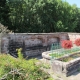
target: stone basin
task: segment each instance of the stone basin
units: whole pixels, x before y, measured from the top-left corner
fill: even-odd
[[[51,56],[48,55],[51,54],[51,51],[47,51],[42,53],[42,56],[46,61],[48,63],[52,62],[51,63],[52,68],[53,72],[53,73],[57,73],[59,75],[69,76],[73,74],[74,72],[79,71],[80,71],[80,57],[78,57],[66,62],[62,61],[62,59],[67,58],[71,56],[73,56],[77,54],[80,54],[80,51],[70,54],[66,56],[66,55],[62,57],[55,59],[51,59]]]
[[[48,55],[52,53],[52,51],[45,51],[47,52],[43,52],[42,55],[43,58],[49,60],[51,59],[51,56]],[[62,49],[57,49],[57,50],[53,50],[53,52],[56,52],[58,50],[58,51]]]

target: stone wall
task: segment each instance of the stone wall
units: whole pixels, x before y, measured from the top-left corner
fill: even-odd
[[[58,74],[61,75],[66,76],[66,77],[71,75],[76,72],[79,71],[80,67],[80,57],[75,58],[67,62],[62,61],[63,58],[68,58],[72,56],[75,56],[76,54],[80,54],[79,50],[78,52],[76,52],[67,56],[62,57],[59,59],[55,59],[57,60],[52,61],[52,68],[53,72]]]
[[[22,51],[25,57],[26,56],[35,56],[41,54],[42,52],[50,50],[51,44],[55,42],[60,42],[62,40],[69,39],[68,36],[68,34],[66,33],[10,33],[12,34],[8,34],[2,37],[1,40],[1,52],[4,53],[9,53],[14,56],[17,55],[16,49],[19,48],[23,48],[23,51]]]
[[[74,42],[76,40],[74,39],[80,38],[80,33],[68,33],[69,39]]]
[[[45,51],[49,51],[52,43],[57,42],[59,42],[63,40],[68,39],[72,40],[74,42],[75,39],[80,38],[80,33],[66,33],[62,32],[64,33],[14,33],[8,34],[2,37],[0,42],[1,44],[1,52],[4,53],[9,53],[13,55],[13,56],[17,55],[16,49],[19,48],[23,48],[23,51],[22,51],[24,54],[24,56],[35,56],[40,54]]]

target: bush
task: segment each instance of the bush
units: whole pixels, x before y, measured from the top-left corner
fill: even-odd
[[[61,46],[66,49],[70,49],[73,45],[72,46],[72,41],[68,40],[64,40],[61,42]]]
[[[8,33],[10,31],[6,28],[8,27],[6,27],[0,23],[0,33]]]
[[[80,38],[79,38],[75,40],[75,42],[76,46],[80,46]]]
[[[3,54],[1,54],[0,57],[0,79],[3,79],[1,78],[8,80],[14,80],[12,79],[17,80],[45,80],[45,78],[48,79],[49,78],[48,74],[43,72],[40,68],[40,66],[38,66],[35,64],[37,61],[37,59],[34,59],[26,60],[21,57],[19,58],[15,58],[9,55]],[[21,54],[20,52],[19,55]]]

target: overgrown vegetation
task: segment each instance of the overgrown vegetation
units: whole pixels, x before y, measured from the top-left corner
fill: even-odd
[[[17,49],[18,51],[18,58],[15,58],[9,55],[3,54],[0,55],[0,80],[51,80],[50,76],[48,76],[50,75],[44,72],[44,71],[39,68],[41,67],[34,64],[38,61],[35,59],[26,60],[21,57],[22,56],[21,51],[21,49]]]
[[[67,62],[80,57],[80,53],[75,53],[72,55],[61,59],[61,61],[66,62]]]
[[[8,33],[9,31],[6,26],[5,26],[0,23],[0,33]]]
[[[80,32],[79,30],[80,26],[80,7],[79,9],[76,5],[72,5],[72,6],[68,3],[62,0],[1,0],[0,5],[0,13],[1,11],[0,18],[0,22],[4,25],[8,26],[9,29],[15,32],[40,32],[38,33],[43,32],[64,32],[62,31],[69,32]]]
[[[74,47],[71,49],[61,49],[60,51],[56,51],[55,53],[53,50],[51,54],[48,55],[51,56],[53,58],[58,58],[68,55],[73,54],[80,51],[80,48],[78,47]]]

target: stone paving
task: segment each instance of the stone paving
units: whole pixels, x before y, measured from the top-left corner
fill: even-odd
[[[57,75],[53,72],[51,68],[49,69],[44,69],[44,71],[49,73],[53,78],[53,80],[80,80],[80,71],[74,73],[70,76],[67,77],[62,75]],[[44,62],[44,59],[38,59],[42,62]]]
[[[80,80],[80,72],[77,72],[72,75],[67,77],[66,77],[62,75],[60,76],[54,75],[56,74],[51,74],[52,77],[56,80]]]

